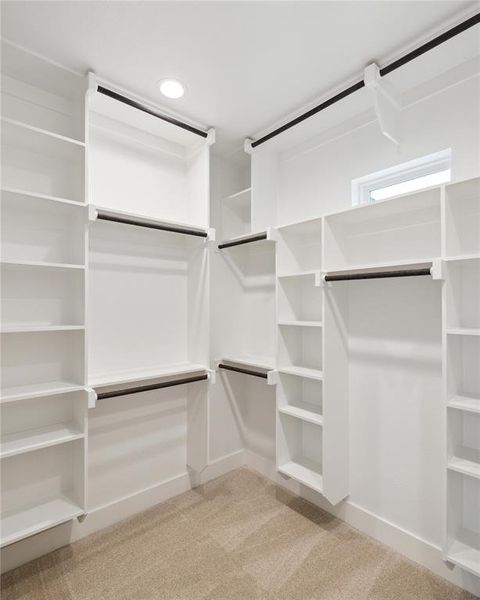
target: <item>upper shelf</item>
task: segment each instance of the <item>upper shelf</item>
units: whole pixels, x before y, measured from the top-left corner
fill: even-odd
[[[106,208],[90,205],[90,211],[89,216],[91,221],[103,220],[113,222],[152,229],[156,229],[164,231],[183,234],[203,239],[207,239],[209,235],[208,230],[194,226],[189,224],[161,219],[157,219],[125,211]]]
[[[83,155],[85,148],[85,143],[75,139],[57,134],[53,132],[26,124],[22,122],[7,118],[2,117],[1,121],[2,127],[2,145],[20,147],[37,154],[46,155],[54,158],[63,160],[67,159],[72,160],[79,158]]]
[[[218,246],[219,249],[224,249],[238,246],[249,245],[252,243],[265,242],[269,243],[275,241],[272,237],[270,228],[267,230],[262,232],[252,233],[247,235],[239,236],[238,237],[220,242]]]
[[[94,113],[93,120],[94,126],[102,126],[103,121],[98,119],[96,115],[121,124],[129,128],[130,132],[137,131],[140,139],[149,140],[154,144],[163,140],[167,145],[162,148],[167,149],[173,154],[181,156],[207,143],[207,137],[203,137],[147,112],[97,91],[91,97],[89,101],[90,110]],[[180,121],[207,133],[205,127],[189,122],[182,117],[172,113],[167,109],[153,104],[144,99],[136,98],[130,93],[115,90],[109,84],[99,81],[100,85],[122,96],[128,97],[129,100],[142,106],[155,113],[160,114],[168,118]],[[161,142],[158,149],[162,149]]]
[[[89,386],[96,388],[142,382],[151,382],[157,380],[186,375],[192,375],[201,373],[205,373],[207,369],[205,365],[194,363],[178,363],[164,366],[155,369],[144,369],[146,370],[137,369],[133,370],[92,375],[89,380]]]

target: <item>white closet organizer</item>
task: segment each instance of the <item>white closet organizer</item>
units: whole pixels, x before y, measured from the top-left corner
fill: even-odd
[[[152,392],[161,403],[163,389],[206,380],[209,361],[209,263],[208,244],[215,234],[209,227],[209,153],[215,132],[200,130],[161,114],[157,108],[143,103],[90,75],[88,105],[90,121],[88,150],[90,239],[89,254],[89,386],[95,390],[97,399],[102,401],[132,395],[131,402],[142,403],[143,392]],[[201,471],[207,463],[206,429],[207,388],[202,385],[183,387],[183,394],[187,400],[187,464],[195,471]],[[92,485],[98,488],[102,483],[92,480]],[[110,410],[115,411],[115,404],[109,403]]]
[[[26,52],[10,43],[2,42],[2,182],[1,199],[2,221],[1,269],[2,283],[2,368],[0,457],[2,461],[2,491],[1,546],[6,545],[86,513],[87,395],[85,391],[85,287],[86,219],[84,195],[85,165],[85,78]]]
[[[447,408],[447,519],[445,553],[448,560],[475,574],[480,576],[480,331],[480,178],[445,186],[445,232],[444,247],[446,262],[446,283],[443,296],[444,308],[444,363],[445,393]]]

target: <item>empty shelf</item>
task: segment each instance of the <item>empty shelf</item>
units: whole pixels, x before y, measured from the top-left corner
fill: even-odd
[[[225,240],[219,243],[218,248],[221,249],[239,246],[244,245],[248,245],[252,243],[258,244],[258,242],[270,243],[275,241],[271,239],[268,231],[264,231],[262,232],[253,233],[246,235],[239,236],[229,240]]]
[[[447,557],[449,561],[467,570],[477,576],[480,576],[480,549],[474,548],[458,541],[454,541],[449,550]]]
[[[289,374],[318,380],[323,380],[323,371],[316,369],[307,368],[305,367],[291,366],[289,367],[282,367],[277,369],[281,373]]]
[[[448,335],[454,335],[475,336],[480,336],[480,329],[478,328],[471,328],[457,327],[455,328],[447,328],[447,331],[446,331]]]
[[[249,187],[229,195],[224,198],[224,200],[229,200],[236,199],[251,192],[252,187]]]
[[[1,390],[1,402],[3,403],[7,402],[47,396],[56,395],[84,390],[85,389],[82,385],[60,380],[27,385],[6,387]]]
[[[323,493],[323,478],[321,474],[321,466],[317,463],[302,457],[301,461],[291,461],[278,467],[279,472],[311,488],[320,493]]]
[[[458,472],[465,475],[480,479],[480,463],[470,460],[454,456],[449,459],[448,464],[448,469]]]
[[[43,268],[73,269],[86,269],[84,264],[58,263],[42,261],[37,261],[18,259],[20,260],[10,259],[1,259],[1,264],[16,266],[27,266]]]
[[[45,501],[38,505],[23,509],[3,515],[1,519],[1,539],[0,546],[5,546],[70,520],[84,514],[84,510],[66,496],[62,496]]]
[[[448,401],[447,406],[455,409],[467,411],[469,412],[480,413],[480,398],[477,398],[465,396],[456,396]]]
[[[223,357],[220,362],[231,363],[247,367],[259,369],[267,371],[275,369],[275,360],[272,358],[259,357],[251,356],[247,356],[243,357]]]
[[[309,270],[307,271],[302,271],[292,272],[280,274],[277,275],[277,278],[281,279],[282,278],[305,277],[306,276],[314,276],[318,273],[320,276],[321,271],[319,270]]]
[[[66,331],[84,330],[86,327],[79,325],[9,325],[1,327],[0,332],[3,333],[16,333],[43,332]]]
[[[6,435],[2,439],[0,446],[0,458],[4,458],[64,443],[83,438],[85,435],[71,424],[66,424],[60,423],[40,428]]]
[[[84,153],[85,147],[85,143],[75,139],[60,135],[51,131],[39,128],[13,119],[2,117],[1,121],[2,125],[2,144],[25,148],[36,153],[62,159],[72,159],[77,157]]]
[[[21,196],[26,198],[43,200],[55,203],[76,206],[84,207],[87,206],[83,203],[65,198],[45,194],[37,193],[19,189],[4,187],[2,187],[1,190],[2,197],[7,196]]]
[[[308,321],[297,320],[293,321],[281,321],[277,324],[280,326],[285,326],[306,327],[322,327],[322,322],[320,321]]]
[[[445,258],[444,260],[449,262],[462,261],[476,260],[480,260],[480,254],[463,254],[465,255],[450,256]]]
[[[303,407],[299,407],[291,405],[283,406],[278,409],[280,413],[295,417],[302,420],[313,424],[319,426],[323,426],[323,416],[307,408],[306,402]]]
[[[207,369],[205,365],[193,363],[180,363],[152,369],[149,369],[124,371],[99,375],[93,375],[88,384],[92,387],[99,387],[117,385],[136,382],[153,380],[191,374],[204,373]]]

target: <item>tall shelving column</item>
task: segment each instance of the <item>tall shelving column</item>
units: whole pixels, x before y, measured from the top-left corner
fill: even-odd
[[[322,494],[334,504],[344,498],[347,492],[346,479],[347,474],[343,459],[338,453],[340,447],[345,446],[348,417],[342,426],[335,413],[345,405],[347,398],[340,395],[330,400],[326,395],[328,377],[325,370],[327,352],[335,352],[335,347],[326,344],[325,326],[327,321],[331,322],[321,278],[322,262],[322,239],[323,219],[319,218],[277,228],[277,317],[278,333],[277,438],[277,468],[279,472]]]
[[[446,538],[445,543],[445,557],[451,562],[478,576],[480,575],[480,331],[480,178],[445,186],[443,205],[444,226],[443,253],[446,264],[446,282],[443,293],[444,311],[443,324],[444,372],[447,436]]]
[[[85,161],[85,131],[84,108],[85,78],[4,41],[2,47],[2,284],[2,357],[1,430],[2,489],[1,546],[6,545],[84,514],[86,506],[87,395],[85,391],[85,317],[84,313],[86,216],[84,193]]]

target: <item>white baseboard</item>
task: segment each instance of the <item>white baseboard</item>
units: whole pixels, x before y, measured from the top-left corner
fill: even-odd
[[[443,561],[442,549],[355,504],[347,500],[334,507],[319,494],[284,477],[277,472],[274,462],[249,451],[245,451],[246,465],[278,484],[303,497],[324,510],[346,522],[355,528],[447,580],[475,595],[480,597],[480,578],[468,573]]]

